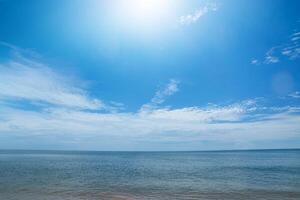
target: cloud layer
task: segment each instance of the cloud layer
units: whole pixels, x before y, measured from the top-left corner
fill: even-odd
[[[39,141],[41,137],[51,138],[56,137],[54,144],[71,144],[70,149],[86,144],[90,144],[87,148],[97,149],[116,138],[123,141],[112,143],[110,147],[124,143],[149,145],[153,148],[158,142],[162,150],[164,145],[173,144],[175,149],[178,144],[185,144],[183,149],[196,149],[209,148],[199,145],[205,142],[213,149],[224,148],[224,144],[229,144],[233,148],[251,148],[254,143],[289,139],[294,140],[300,138],[300,122],[299,92],[292,93],[285,98],[295,101],[294,105],[288,103],[280,107],[275,107],[265,104],[261,99],[252,99],[224,105],[193,106],[189,107],[176,108],[162,106],[168,97],[178,92],[179,81],[172,79],[164,86],[154,93],[154,97],[137,111],[133,112],[128,112],[111,109],[113,113],[105,108],[109,107],[98,98],[92,98],[86,90],[78,86],[75,81],[58,74],[45,65],[35,61],[13,61],[0,64],[0,137],[7,137],[16,140],[21,138]],[[104,137],[108,139],[104,143]]]

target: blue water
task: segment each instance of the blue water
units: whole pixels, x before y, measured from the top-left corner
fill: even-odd
[[[193,152],[78,152],[56,151],[4,151],[0,152],[0,200],[44,200],[115,199],[223,199],[233,200],[238,199],[300,199],[300,150],[280,150],[246,151]]]

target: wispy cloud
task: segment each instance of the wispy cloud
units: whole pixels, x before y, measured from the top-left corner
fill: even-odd
[[[288,57],[290,59],[295,59],[300,57],[300,32],[295,32],[290,36],[290,40],[288,44],[284,46],[281,50],[281,54]]]
[[[189,25],[195,23],[202,17],[208,13],[211,12],[217,11],[219,7],[216,3],[209,3],[199,8],[194,12],[193,13],[181,16],[180,15],[179,22],[182,25]]]
[[[300,92],[298,91],[295,92],[288,95],[288,96],[293,98],[300,99]]]
[[[266,54],[264,62],[266,64],[278,63],[279,61],[279,57],[275,56],[275,53],[278,47],[274,47],[270,49]]]
[[[252,59],[251,62],[251,64],[256,65],[260,64],[258,63],[260,62],[256,59]]]
[[[290,60],[294,60],[295,59],[300,58],[300,32],[294,32],[294,33],[290,35],[287,41],[281,44],[270,48],[266,53],[264,58],[260,62],[258,59],[254,59],[250,62],[253,64],[261,64],[259,63],[266,64],[272,64],[280,62],[280,60],[286,58]]]
[[[161,104],[165,102],[166,98],[172,95],[178,91],[178,87],[179,81],[174,79],[171,79],[167,85],[163,88],[157,91],[154,96],[151,100],[150,103],[144,104],[141,108],[141,110],[145,111],[147,110],[156,108],[159,104]]]
[[[104,105],[101,100],[95,98],[91,98],[84,90],[72,83],[72,80],[62,76],[54,72],[47,66],[35,61],[23,59],[25,60],[18,61],[12,60],[7,63],[2,63],[0,66],[0,100],[25,100],[33,103],[50,104],[58,106],[70,107],[80,109],[100,109],[104,107]]]

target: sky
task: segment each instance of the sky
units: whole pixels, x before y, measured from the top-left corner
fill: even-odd
[[[200,150],[256,149],[300,148],[300,2],[296,0],[215,0],[208,1],[196,0],[49,0],[0,0],[0,149],[100,150],[107,151],[177,151]]]

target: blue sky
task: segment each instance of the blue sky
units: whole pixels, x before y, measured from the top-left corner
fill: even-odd
[[[278,148],[300,148],[300,142],[300,5],[300,1],[270,0],[243,0],[210,1],[192,0],[188,1],[154,0],[104,0],[100,1],[58,0],[47,1],[33,0],[0,0],[0,148],[29,149],[121,150],[204,150],[227,149]]]

